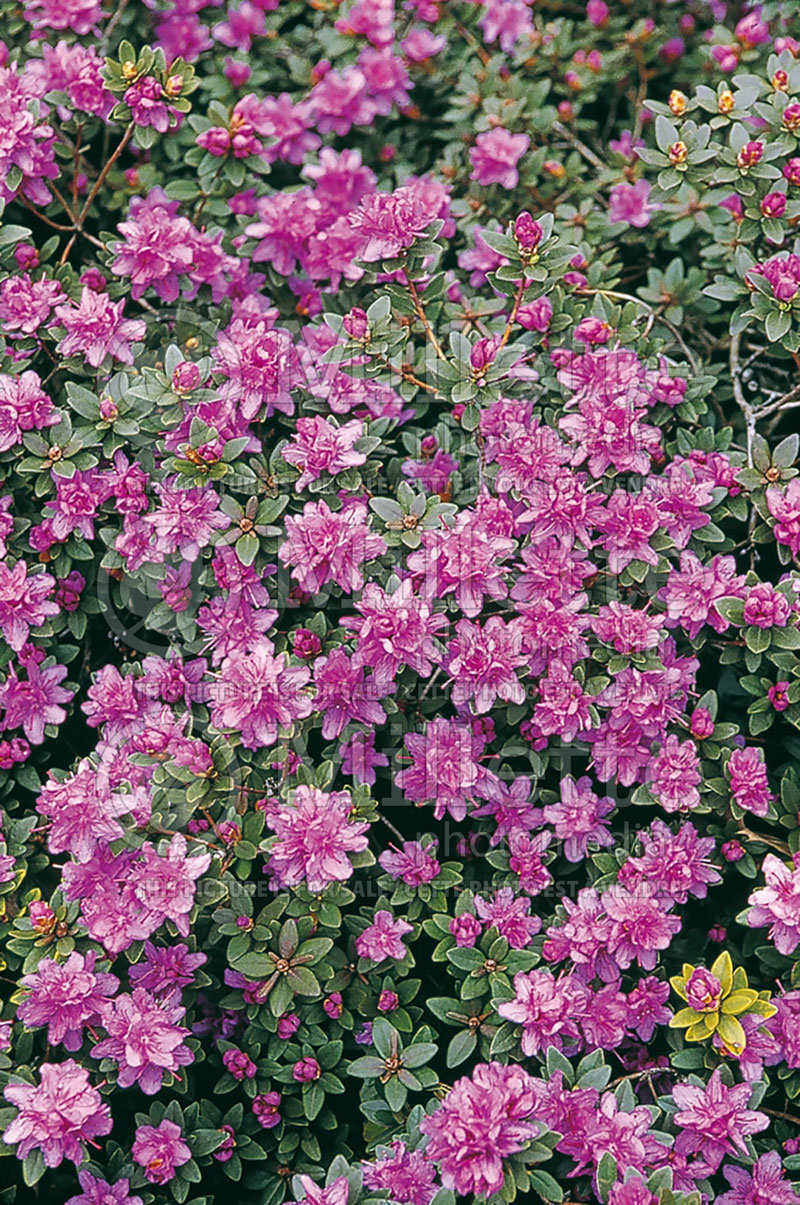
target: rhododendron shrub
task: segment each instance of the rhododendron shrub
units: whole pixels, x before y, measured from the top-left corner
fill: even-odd
[[[536,1201],[607,1205],[800,1204],[800,437],[800,6],[793,4],[387,0],[28,0],[3,4],[0,55],[0,1203],[79,1205],[334,1205]]]

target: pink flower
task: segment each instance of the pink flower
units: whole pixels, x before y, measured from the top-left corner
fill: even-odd
[[[400,961],[406,956],[406,949],[402,941],[403,936],[413,931],[413,925],[398,918],[394,918],[389,910],[376,910],[373,921],[356,939],[356,951],[359,957],[379,963],[388,958]]]
[[[294,566],[292,574],[301,588],[314,595],[329,581],[334,581],[346,594],[363,588],[364,579],[360,566],[384,553],[387,547],[383,538],[372,532],[367,524],[367,509],[363,504],[354,502],[337,511],[332,511],[325,501],[314,502],[308,501],[300,516],[288,515],[285,520],[287,539],[278,550],[279,559],[285,564]]]
[[[214,39],[224,45],[248,53],[252,46],[252,38],[263,34],[265,30],[264,6],[253,3],[249,0],[241,0],[237,7],[231,6],[227,13],[227,20],[215,25],[212,30]]]
[[[154,536],[154,547],[160,561],[166,556],[179,551],[182,558],[192,562],[197,560],[200,550],[208,545],[214,532],[227,528],[231,521],[219,508],[219,497],[213,488],[206,486],[186,489],[181,487],[180,479],[174,478],[156,486],[159,499],[159,504],[154,511],[144,516],[144,522],[152,528]]]
[[[196,969],[206,963],[207,959],[206,955],[201,953],[190,953],[188,946],[182,943],[173,944],[165,947],[157,947],[149,941],[144,942],[144,957],[142,961],[130,967],[129,975],[132,985],[143,988],[156,997],[179,997],[182,988],[191,984],[194,980]]]
[[[505,53],[512,53],[518,40],[532,33],[532,23],[529,0],[488,0],[483,6],[483,14],[479,20],[485,43],[490,44],[499,39],[500,49]]]
[[[7,277],[0,285],[0,320],[6,333],[18,332],[22,335],[30,335],[49,320],[52,308],[64,299],[64,293],[58,281],[45,277],[33,282],[27,272],[19,275]]]
[[[582,1010],[586,991],[576,978],[566,975],[556,980],[549,970],[537,969],[529,972],[516,974],[513,981],[515,1000],[498,1004],[498,1015],[524,1026],[521,1041],[523,1053],[530,1057],[551,1045],[562,1051],[565,1047],[574,1049],[580,1045],[581,1037],[576,1018]]]
[[[488,524],[470,511],[461,511],[452,529],[422,531],[422,547],[408,557],[408,568],[421,578],[419,589],[421,597],[427,601],[452,593],[464,614],[471,619],[479,615],[486,595],[495,600],[504,599],[509,592],[504,577],[507,571],[502,564],[513,551],[514,545],[512,540],[489,529]]]
[[[436,819],[441,819],[447,810],[456,821],[464,820],[468,800],[499,798],[499,787],[497,777],[478,763],[485,746],[484,738],[475,734],[472,729],[455,721],[438,717],[428,722],[424,735],[412,732],[405,735],[405,743],[413,764],[396,775],[395,781],[407,797],[417,803],[434,802]]]
[[[539,681],[539,697],[535,705],[533,721],[542,735],[549,736],[559,734],[566,743],[576,739],[578,733],[588,731],[592,726],[588,699],[578,681],[561,661],[555,660],[549,667],[547,676]]]
[[[20,680],[14,665],[9,667],[7,680],[0,686],[0,712],[3,712],[2,729],[22,727],[26,738],[33,744],[42,744],[45,737],[45,726],[49,724],[58,725],[65,721],[67,714],[61,705],[71,700],[75,692],[57,685],[67,676],[67,667],[57,664],[44,668],[29,661],[26,667],[27,680]]]
[[[421,1150],[408,1150],[403,1140],[395,1140],[390,1145],[390,1152],[381,1156],[373,1163],[364,1163],[363,1168],[365,1186],[372,1191],[385,1191],[393,1199],[405,1205],[430,1205],[437,1190],[435,1167]],[[777,1205],[789,1205],[780,1201]]]
[[[458,1080],[438,1108],[420,1121],[419,1128],[428,1138],[425,1156],[438,1164],[443,1185],[459,1195],[487,1197],[500,1190],[505,1182],[503,1159],[524,1150],[541,1129],[538,1122],[531,1120],[537,1106],[533,1078],[518,1064],[478,1064],[471,1075]]]
[[[251,652],[233,652],[222,661],[220,681],[212,688],[211,716],[213,725],[220,729],[235,729],[241,733],[243,745],[251,750],[276,744],[279,728],[289,729],[295,720],[305,718],[311,714],[314,700],[302,690],[310,680],[311,671],[305,666],[289,666],[286,653],[276,656],[271,642],[264,638],[256,643]]]
[[[7,204],[19,191],[35,205],[47,205],[52,199],[52,195],[44,180],[57,178],[58,169],[54,161],[53,146],[56,134],[51,126],[39,122],[28,105],[32,98],[30,81],[18,73],[16,66],[9,68],[0,65],[0,107],[3,113],[3,137],[0,146],[0,196]],[[77,0],[68,0],[63,8],[53,4],[53,0],[32,0],[27,13],[34,12],[34,6],[45,8],[51,12],[56,7],[69,24],[70,4],[75,4]],[[11,173],[21,173],[21,182],[13,189],[9,188],[7,181]],[[92,12],[99,12],[92,0]],[[50,23],[43,17],[42,24]],[[7,50],[4,43],[4,61]]]
[[[767,509],[776,521],[773,529],[777,543],[787,545],[795,557],[800,553],[800,479],[792,479],[783,491],[772,486],[766,490]]]
[[[768,1202],[772,1205],[797,1205],[800,1196],[794,1186],[784,1176],[782,1160],[778,1150],[772,1150],[760,1155],[751,1168],[738,1167],[732,1164],[725,1164],[721,1169],[730,1186],[728,1191],[717,1196],[716,1201],[721,1205],[759,1205],[763,1202]]]
[[[668,734],[657,753],[650,761],[647,772],[651,793],[667,812],[686,811],[697,807],[701,801],[697,788],[702,780],[696,748],[692,741],[681,742],[675,734]]]
[[[525,949],[542,927],[541,918],[530,914],[531,900],[523,896],[515,896],[513,887],[503,887],[496,891],[493,898],[488,901],[479,896],[474,900],[477,913],[486,928],[495,927],[500,936],[506,939],[512,949]]]
[[[367,848],[369,823],[351,819],[352,799],[347,791],[328,793],[302,784],[296,790],[290,803],[280,805],[268,812],[266,822],[277,838],[271,848],[268,869],[273,876],[272,883],[282,888],[295,886],[304,880],[311,892],[321,892],[332,883],[349,879],[354,871],[348,854],[362,852]]]
[[[24,1160],[34,1149],[40,1149],[45,1165],[50,1168],[58,1167],[65,1158],[78,1165],[85,1157],[84,1143],[111,1132],[112,1121],[109,1109],[96,1089],[89,1083],[89,1072],[70,1058],[59,1064],[44,1063],[40,1067],[40,1084],[9,1083],[4,1090],[4,1097],[20,1111],[4,1132],[2,1137],[7,1145],[19,1144],[16,1152],[18,1159]]]
[[[519,181],[517,166],[519,159],[529,148],[530,140],[527,134],[513,134],[501,127],[496,127],[477,135],[475,146],[471,148],[469,154],[473,170],[470,178],[483,186],[498,184],[505,189],[514,189]]]
[[[670,994],[669,984],[662,981],[652,975],[639,980],[628,996],[629,1025],[643,1042],[650,1042],[658,1026],[667,1024],[673,1014],[669,1008],[665,1006]]]
[[[124,829],[118,818],[130,812],[132,805],[131,797],[110,792],[107,781],[100,778],[95,765],[87,758],[79,764],[76,773],[60,781],[51,776],[44,784],[36,802],[37,812],[51,819],[48,842],[51,853],[71,852],[81,863],[90,859],[100,841],[110,842],[123,835]]]
[[[607,23],[609,15],[609,9],[607,4],[602,0],[588,0],[586,7],[586,15],[591,25],[597,28],[601,28]]]
[[[704,565],[693,552],[685,551],[680,554],[680,569],[671,570],[666,586],[659,591],[658,597],[667,604],[667,627],[682,626],[690,637],[694,639],[706,622],[720,634],[730,627],[730,622],[718,613],[714,605],[717,599],[725,597],[742,597],[745,589],[744,575],[736,575],[734,558],[729,556],[715,556]]]
[[[281,1096],[276,1092],[272,1091],[256,1096],[253,1100],[252,1105],[253,1111],[261,1127],[265,1129],[271,1129],[279,1124],[280,1118],[278,1110],[281,1103]]]
[[[721,1070],[716,1068],[705,1087],[682,1082],[674,1087],[672,1095],[680,1110],[674,1116],[675,1124],[682,1128],[675,1144],[676,1153],[687,1155],[698,1154],[693,1166],[697,1173],[709,1175],[716,1171],[725,1154],[749,1155],[745,1139],[755,1133],[767,1128],[770,1123],[766,1114],[750,1110],[746,1107],[752,1092],[752,1087],[748,1082],[727,1087],[721,1079]]]
[[[458,947],[470,948],[475,945],[483,930],[480,920],[473,914],[469,912],[463,912],[451,919],[449,926],[450,932],[454,938]]]
[[[86,1025],[97,1024],[110,996],[116,992],[120,982],[115,975],[94,971],[97,956],[93,951],[85,955],[73,951],[63,964],[47,957],[40,962],[35,972],[22,977],[20,984],[27,992],[18,1007],[17,1015],[28,1029],[48,1025],[47,1041],[52,1045],[64,1044],[65,1049],[71,1052],[80,1049],[83,1041],[83,1032]]]
[[[142,1125],[136,1129],[135,1138],[132,1148],[133,1161],[143,1168],[147,1180],[153,1184],[164,1184],[173,1179],[177,1168],[188,1162],[191,1157],[191,1150],[183,1140],[181,1129],[176,1123],[163,1119],[158,1126]]]
[[[521,650],[522,636],[520,630],[505,622],[502,618],[494,616],[489,618],[483,628],[464,619],[457,624],[455,639],[448,645],[447,670],[454,680],[452,696],[455,705],[472,699],[474,713],[479,715],[488,712],[498,697],[507,702],[522,703],[526,693],[514,670],[525,664],[526,658]]]
[[[163,853],[158,853],[148,841],[142,846],[140,859],[132,886],[133,899],[142,911],[140,921],[151,933],[168,919],[173,923],[180,934],[187,938],[189,934],[189,917],[194,905],[196,888],[195,881],[207,872],[213,859],[210,853],[187,856],[187,843],[182,834],[175,833]]]
[[[221,390],[221,396],[239,407],[242,417],[249,422],[256,418],[264,405],[268,417],[277,411],[289,415],[295,411],[291,390],[306,383],[295,346],[287,332],[275,329],[265,320],[252,321],[236,318],[219,335],[213,353],[217,369],[225,380]]]
[[[775,795],[770,791],[763,751],[754,747],[749,747],[742,749],[734,748],[728,760],[727,767],[733,797],[738,806],[758,816],[766,816],[771,803],[775,800]]]
[[[24,16],[34,29],[69,29],[81,36],[90,33],[103,16],[100,5],[94,0],[65,0],[64,4],[56,0],[27,0]]]
[[[97,1179],[90,1171],[82,1170],[77,1173],[82,1192],[68,1199],[65,1205],[142,1205],[142,1198],[130,1195],[129,1187],[130,1183],[128,1179],[118,1180],[113,1186],[105,1180]]]
[[[348,723],[354,721],[369,725],[379,725],[385,721],[387,715],[376,698],[375,678],[366,679],[363,667],[356,658],[350,658],[343,648],[334,648],[328,656],[318,658],[314,666],[314,681],[317,691],[314,701],[314,708],[323,716],[322,735],[325,740],[338,737]]]
[[[616,807],[610,797],[599,798],[591,789],[591,779],[585,776],[575,781],[569,775],[561,779],[559,803],[543,808],[543,816],[546,822],[554,826],[556,836],[564,841],[564,855],[571,863],[579,862],[587,856],[590,844],[605,848],[613,843],[613,838],[608,830],[608,821],[604,819]]]
[[[348,1178],[344,1176],[340,1176],[332,1180],[330,1184],[321,1189],[309,1175],[300,1175],[298,1178],[305,1194],[301,1202],[288,1202],[288,1205],[338,1205],[347,1205],[348,1195],[350,1190]]]
[[[310,481],[319,479],[325,471],[332,476],[349,468],[365,463],[367,454],[355,450],[354,446],[365,432],[361,420],[354,420],[336,428],[322,417],[317,415],[309,418],[299,417],[296,422],[291,444],[282,450],[283,459],[301,469],[301,475],[295,484],[295,490],[300,494]]]
[[[118,225],[118,229],[125,241],[112,245],[117,255],[111,269],[116,275],[130,277],[131,295],[135,301],[152,285],[161,299],[167,302],[176,302],[181,288],[180,275],[191,276],[196,283],[187,292],[195,291],[200,280],[211,279],[221,266],[222,253],[218,241],[198,232],[188,219],[177,214],[181,202],[169,200],[162,188],[156,187],[145,197],[132,197],[128,219]]]
[[[355,257],[369,263],[398,257],[420,237],[437,214],[428,211],[415,189],[405,185],[390,193],[376,192],[363,198],[358,206],[347,215],[347,222],[357,239]]]
[[[743,614],[743,623],[765,629],[776,626],[785,627],[791,613],[791,607],[786,595],[777,590],[768,582],[761,582],[749,588],[745,596]]]
[[[164,92],[158,80],[153,76],[141,76],[124,92],[123,102],[130,108],[132,120],[140,127],[151,127],[160,133],[166,133],[173,122],[175,110],[163,100]]]
[[[800,942],[800,865],[796,862],[790,866],[780,860],[773,854],[766,854],[761,868],[767,884],[753,892],[748,901],[751,907],[747,917],[748,926],[755,927],[770,925],[769,936],[781,954],[791,957]]]
[[[146,326],[143,320],[123,318],[124,299],[113,303],[107,294],[83,287],[79,303],[55,306],[56,321],[65,328],[66,334],[58,344],[58,349],[65,357],[79,352],[92,367],[98,368],[108,356],[126,364],[132,364],[134,360],[129,343],[139,341],[144,337]]]
[[[5,561],[0,562],[0,628],[7,642],[15,652],[19,652],[28,639],[31,627],[39,627],[46,622],[47,617],[57,615],[59,611],[58,604],[50,598],[56,583],[54,578],[47,573],[28,576],[28,566],[24,560],[18,560],[12,569]]]
[[[7,451],[22,440],[22,432],[52,425],[59,421],[59,416],[54,410],[50,398],[43,392],[38,374],[29,370],[15,377],[0,373],[0,452]]]
[[[548,296],[543,296],[533,301],[525,303],[518,307],[516,314],[516,320],[525,330],[534,330],[544,334],[549,328],[553,314],[552,304]]]
[[[639,834],[644,853],[629,858],[620,871],[619,882],[632,889],[645,882],[677,904],[685,904],[690,895],[700,899],[706,898],[708,886],[717,885],[721,880],[721,874],[708,859],[715,847],[715,839],[711,837],[700,837],[692,822],[683,823],[675,834],[663,821],[655,819],[647,830]]]
[[[633,893],[620,886],[613,886],[604,892],[602,898],[607,913],[613,922],[609,950],[621,969],[627,969],[635,959],[644,970],[654,970],[658,960],[658,953],[668,948],[674,935],[681,930],[681,921],[679,917],[670,914],[663,901],[648,883],[643,883]]]
[[[375,751],[375,731],[363,732],[357,731],[341,744],[338,751],[342,759],[341,771],[343,775],[352,775],[358,783],[372,785],[376,782],[375,767],[389,767],[389,761],[386,754]]]
[[[434,612],[433,605],[416,596],[412,580],[407,578],[390,594],[373,582],[367,582],[360,596],[353,605],[361,617],[347,617],[340,622],[357,632],[357,657],[372,668],[376,689],[384,695],[394,683],[397,672],[404,666],[410,666],[420,677],[428,677],[438,656],[432,637],[450,623],[445,614]]]
[[[310,1082],[319,1078],[321,1073],[321,1069],[317,1060],[310,1056],[306,1056],[295,1063],[292,1069],[292,1075],[295,1081],[301,1083],[305,1083]]]
[[[406,885],[417,886],[429,883],[439,875],[440,866],[433,854],[434,845],[423,846],[419,841],[408,841],[403,843],[402,848],[391,846],[379,855],[378,862],[383,869],[395,879],[401,879]]]
[[[722,998],[722,986],[720,982],[706,967],[696,967],[692,972],[686,984],[686,1003],[697,1012],[716,1012],[719,1008]]]
[[[138,1083],[145,1095],[153,1095],[161,1089],[164,1072],[170,1072],[178,1079],[178,1069],[194,1061],[194,1054],[182,1041],[191,1031],[177,1024],[186,1011],[180,1007],[161,1006],[144,988],[135,988],[132,993],[119,996],[104,1009],[102,1022],[108,1036],[95,1046],[92,1053],[96,1059],[109,1058],[117,1063],[118,1071],[117,1084],[124,1089]]]

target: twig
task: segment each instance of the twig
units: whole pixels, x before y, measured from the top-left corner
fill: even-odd
[[[405,843],[406,839],[402,833],[390,822],[385,817],[382,813],[379,812],[379,816],[382,822],[394,835],[401,843]]]
[[[498,351],[502,350],[508,342],[526,287],[526,282],[524,278],[518,287],[513,304],[512,309],[499,344]]]
[[[762,1112],[772,1116],[792,1123],[796,1125],[800,1126],[800,1118],[781,1111],[775,1110],[764,1106],[760,1106]]]
[[[553,131],[562,137],[578,150],[590,164],[599,170],[603,171],[607,170],[608,165],[605,163],[584,143],[567,127],[557,121],[553,123]]]
[[[786,856],[790,855],[791,851],[788,844],[768,835],[757,833],[747,828],[744,824],[740,824],[737,834],[745,837],[753,841],[761,843],[777,850]]]
[[[398,375],[404,380],[417,386],[417,387],[430,393],[437,394],[438,392],[437,388],[422,381],[412,373],[402,367],[396,366],[388,357],[378,354],[375,358],[379,360],[385,367]]]
[[[125,11],[129,0],[121,0],[121,1],[106,27],[102,41],[102,48],[101,53],[104,54],[109,45],[111,36]]]
[[[414,282],[409,277],[404,271],[406,281],[416,314],[423,326],[427,338],[439,359],[446,361],[445,354],[427,318],[421,298]]]
[[[782,409],[796,408],[797,403],[800,399],[800,385],[798,385],[775,401],[758,408],[756,414],[757,420]]]
[[[73,228],[56,222],[41,212],[20,193],[13,199],[20,201],[24,206],[27,209],[46,225],[51,228],[63,232],[70,232]]]
[[[746,431],[746,446],[748,467],[753,467],[753,440],[755,435],[756,421],[756,412],[745,397],[741,382],[739,357],[740,339],[740,333],[732,335],[729,352],[729,364],[734,398],[745,419]]]

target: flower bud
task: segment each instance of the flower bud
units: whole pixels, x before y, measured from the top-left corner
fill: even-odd
[[[668,100],[668,107],[674,116],[680,117],[685,114],[688,102],[688,99],[682,91],[675,89],[670,92]]]
[[[670,146],[667,152],[670,164],[677,168],[682,168],[685,166],[688,154],[688,149],[686,145],[683,141],[677,141]]]
[[[743,146],[740,150],[737,157],[737,163],[740,168],[748,168],[757,164],[761,159],[763,154],[764,146],[763,142],[757,141],[750,141]]]
[[[181,361],[175,368],[172,375],[172,387],[175,392],[190,392],[198,387],[201,381],[200,371],[197,365],[190,361]]]
[[[543,234],[541,226],[532,218],[531,214],[526,211],[516,217],[514,228],[514,235],[521,250],[528,252],[534,251],[541,242]]]
[[[353,307],[343,319],[343,326],[345,330],[351,338],[361,341],[366,339],[369,331],[369,326],[367,316],[365,311],[358,307]]]
[[[295,1063],[292,1069],[292,1075],[295,1081],[301,1083],[310,1082],[319,1078],[321,1071],[319,1063],[312,1057],[306,1056]]]

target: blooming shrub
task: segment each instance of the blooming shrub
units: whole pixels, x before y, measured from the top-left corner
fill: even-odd
[[[457,1198],[636,1205],[793,1205],[800,1162],[800,442],[793,419],[800,402],[800,9],[794,4],[533,4],[526,0],[224,0],[102,4],[97,0],[4,4],[0,70],[0,1108],[1,1203],[48,1201],[71,1205],[455,1203]]]

